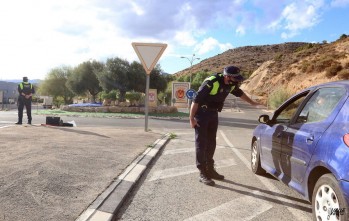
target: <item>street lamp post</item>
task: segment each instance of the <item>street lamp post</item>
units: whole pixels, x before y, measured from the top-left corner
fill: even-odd
[[[185,57],[186,56],[182,56],[179,58],[183,58],[187,59],[190,63],[190,68],[191,70],[194,61],[196,60],[200,60],[200,58],[194,57],[197,55],[193,54],[191,58]],[[191,89],[192,77],[192,73],[190,69],[190,87]]]
[[[185,57],[186,56],[181,56],[181,58],[183,58],[187,59],[190,63],[190,87],[189,87],[191,90],[192,78],[192,74],[191,69],[194,61],[196,60],[200,60],[200,58],[195,57],[195,54],[193,54],[191,58]],[[191,104],[192,100],[190,98],[188,101],[188,111],[190,111]]]

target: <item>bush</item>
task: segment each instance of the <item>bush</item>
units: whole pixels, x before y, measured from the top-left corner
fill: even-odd
[[[33,96],[32,98],[32,102],[37,103],[43,103],[44,101],[44,99],[42,98],[37,97],[39,96]]]
[[[106,99],[115,100],[113,101],[117,100],[118,94],[116,90],[110,90],[112,91],[108,92],[103,91],[101,94],[101,98],[104,99]]]
[[[342,34],[339,39],[340,40],[346,39],[348,36],[349,35],[343,34]]]
[[[329,67],[325,69],[325,76],[329,78],[337,75],[338,72],[342,70],[342,66],[339,64],[334,64]]]
[[[135,101],[139,102],[142,96],[142,94],[141,93],[132,91],[133,92],[127,92],[125,96],[126,99],[131,103],[135,102]]]
[[[292,95],[292,94],[289,90],[280,87],[270,94],[268,98],[268,102],[270,106],[272,109],[276,109],[278,107]]]
[[[309,73],[315,70],[313,69],[315,68],[313,63],[308,61],[305,61],[301,63],[301,67],[300,68],[303,73]]]
[[[54,106],[59,107],[64,104],[64,98],[61,96],[56,96],[58,97],[54,97],[53,100],[53,105],[56,105]]]
[[[163,92],[160,92],[158,95],[158,99],[161,103],[162,104],[170,105],[171,103],[171,99],[172,93],[167,91]]]
[[[337,73],[338,77],[341,79],[349,79],[349,69],[343,69]]]
[[[321,72],[322,71],[329,67],[334,63],[335,63],[335,61],[332,56],[324,56],[321,58],[317,61],[316,60],[315,67],[315,71]]]
[[[281,53],[278,53],[274,58],[275,61],[281,61],[283,56]]]
[[[314,43],[309,43],[307,44],[299,47],[294,51],[298,52],[306,50],[313,48],[316,44]]]

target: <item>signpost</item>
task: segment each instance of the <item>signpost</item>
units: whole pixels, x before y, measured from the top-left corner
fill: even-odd
[[[172,98],[175,98],[176,102],[172,104],[177,107],[182,108],[187,106],[187,101],[186,92],[189,88],[189,82],[172,82]]]
[[[0,101],[2,105],[2,108],[0,109],[4,109],[4,95],[3,97],[4,91],[0,91]]]
[[[195,90],[193,89],[189,89],[188,91],[187,89],[186,95],[189,100],[193,100],[196,96],[197,94]]]
[[[149,76],[151,72],[160,58],[167,46],[167,44],[153,43],[137,43],[133,42],[132,45],[145,70],[147,75],[146,78],[146,86],[145,107],[145,130],[147,133],[148,129],[148,112],[149,106],[148,108],[149,96]]]

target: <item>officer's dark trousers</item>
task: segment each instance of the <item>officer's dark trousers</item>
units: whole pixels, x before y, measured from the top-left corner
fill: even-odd
[[[27,116],[28,118],[28,122],[30,122],[32,121],[31,108],[31,101],[30,99],[26,99],[22,97],[18,99],[18,122],[22,123],[23,113],[24,105],[26,108]]]
[[[197,121],[200,126],[195,127],[195,136],[196,158],[196,165],[199,170],[205,170],[206,166],[213,166],[214,162],[213,156],[215,152],[216,146],[216,135],[218,127],[218,115],[217,111],[207,111],[199,108],[195,117]]]

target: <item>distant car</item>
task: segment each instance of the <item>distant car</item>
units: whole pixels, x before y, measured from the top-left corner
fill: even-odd
[[[291,97],[276,110],[271,118],[267,115],[260,115],[259,120],[260,124],[254,129],[251,145],[251,169],[256,174],[261,175],[267,172],[298,192],[311,202],[314,220],[349,220],[349,104],[349,81],[337,81],[314,86],[304,90]]]

